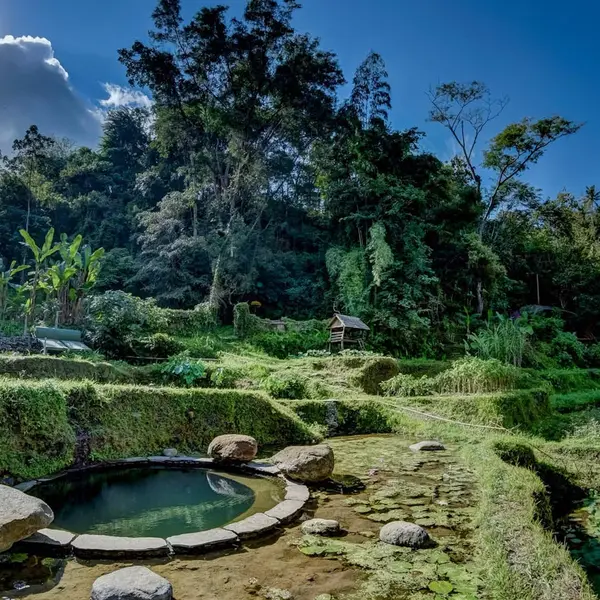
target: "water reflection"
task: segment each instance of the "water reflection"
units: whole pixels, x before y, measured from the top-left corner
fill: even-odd
[[[31,492],[48,502],[55,512],[54,527],[66,529],[78,533],[130,536],[154,536],[161,537],[207,529],[224,525],[246,511],[253,505],[255,497],[254,491],[244,484],[219,474],[199,469],[167,469],[146,467],[85,472],[71,475],[37,487]]]

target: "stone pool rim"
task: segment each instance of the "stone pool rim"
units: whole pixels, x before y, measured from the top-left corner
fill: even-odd
[[[242,520],[221,527],[162,538],[156,537],[129,537],[89,534],[78,534],[60,529],[45,528],[13,546],[31,552],[42,552],[82,558],[145,558],[168,557],[174,554],[190,555],[221,549],[238,547],[244,540],[269,534],[279,527],[289,524],[299,517],[310,498],[310,491],[306,485],[290,480],[275,465],[253,461],[246,463],[224,463],[210,458],[150,456],[109,460],[64,470],[58,473],[17,484],[15,488],[26,493],[39,485],[57,480],[70,474],[116,467],[164,466],[176,468],[193,467],[274,479],[285,484],[285,495],[283,500],[267,511],[256,513]]]

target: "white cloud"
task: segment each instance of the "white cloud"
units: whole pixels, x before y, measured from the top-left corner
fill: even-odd
[[[126,88],[119,85],[104,82],[103,86],[109,97],[99,102],[104,108],[133,107],[138,107],[149,108],[152,104],[151,99],[142,92],[131,88]]]
[[[22,137],[29,126],[35,123],[43,134],[69,138],[78,144],[95,145],[101,132],[101,124],[93,108],[70,87],[68,74],[54,54],[51,42],[47,38],[29,36],[15,37],[9,35],[0,39],[0,151],[9,152],[14,139]]]

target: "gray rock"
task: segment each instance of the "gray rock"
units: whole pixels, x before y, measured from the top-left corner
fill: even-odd
[[[0,553],[10,548],[12,544],[30,536],[37,531],[48,526],[54,520],[54,515],[50,507],[45,503],[37,498],[28,495],[14,488],[0,485]]]
[[[340,534],[341,530],[339,522],[335,520],[316,518],[303,522],[301,526],[302,533],[313,535],[323,535],[332,536]]]
[[[95,558],[111,557],[150,557],[165,556],[169,554],[170,550],[169,546],[165,540],[160,538],[134,538],[99,535],[85,534],[77,537],[72,543],[75,556]]]
[[[298,517],[301,513],[305,504],[305,501],[291,500],[284,500],[271,509],[265,512],[266,515],[276,519],[282,523],[289,523]]]
[[[446,450],[445,446],[441,443],[436,441],[421,441],[423,442],[416,443],[410,446],[409,445],[409,449],[414,452],[425,451],[437,451]]]
[[[158,575],[146,567],[140,566],[133,566],[118,570],[98,578],[93,584],[91,596],[91,600],[171,600],[173,595],[172,587],[169,581]]]
[[[258,445],[255,439],[249,436],[233,434],[219,436],[213,439],[208,448],[208,453],[215,461],[232,462],[251,462],[255,457],[258,450]]]
[[[40,554],[43,556],[65,556],[69,554],[71,549],[71,542],[75,539],[76,535],[67,531],[51,529],[42,529],[29,537],[19,542],[14,545],[14,551],[35,554]]]
[[[271,462],[277,466],[286,475],[292,479],[303,482],[317,482],[325,480],[329,478],[333,472],[334,466],[334,456],[333,451],[328,445],[322,444],[313,446],[292,446],[284,449],[272,457]]]
[[[163,455],[166,457],[176,457],[178,456],[178,452],[177,449],[173,448],[167,448],[163,450]]]
[[[388,544],[399,546],[404,546],[416,549],[426,547],[430,542],[430,538],[425,529],[418,525],[403,521],[395,521],[385,525],[381,528],[379,536],[381,541]]]
[[[291,482],[288,482],[286,486],[286,491],[285,500],[293,500],[305,502],[309,500],[310,496],[310,492],[308,488],[304,485]]]
[[[263,513],[257,513],[241,521],[224,526],[224,528],[237,534],[241,539],[245,539],[258,536],[275,528],[279,525],[279,521],[277,519],[270,517]]]
[[[216,528],[209,530],[193,533],[177,535],[167,538],[167,542],[171,545],[175,553],[195,553],[208,551],[218,547],[235,545],[238,541],[238,536],[234,532],[220,528]]]

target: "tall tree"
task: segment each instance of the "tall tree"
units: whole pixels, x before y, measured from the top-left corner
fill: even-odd
[[[282,152],[300,164],[314,139],[322,134],[333,112],[336,88],[344,80],[333,55],[320,49],[317,41],[306,35],[295,32],[291,24],[293,13],[299,6],[294,0],[248,0],[241,19],[227,19],[225,7],[202,8],[186,25],[183,20],[179,0],[160,0],[153,14],[154,26],[150,46],[137,41],[130,49],[121,50],[120,55],[132,83],[150,88],[156,104],[156,127],[159,145],[166,154],[180,156],[188,179],[196,194],[191,203],[193,236],[200,235],[199,221],[212,222],[222,233],[212,265],[211,301],[219,303],[233,293],[244,292],[231,287],[235,279],[225,272],[226,263],[240,255],[241,238],[250,239],[260,232],[263,213],[270,199],[279,192],[284,183],[275,170]]]
[[[487,126],[501,114],[507,103],[508,99],[493,99],[487,86],[481,82],[476,81],[466,84],[455,82],[441,84],[429,93],[431,103],[430,120],[442,124],[450,133],[458,145],[465,172],[483,205],[479,226],[479,234],[482,239],[490,219],[504,204],[530,198],[534,195],[529,186],[517,178],[541,158],[549,146],[559,139],[577,132],[581,126],[558,115],[538,120],[524,119],[520,122],[510,124],[492,138],[487,147],[481,153],[481,144]],[[477,281],[477,295],[478,313],[482,313],[484,309],[484,281],[480,276]]]

